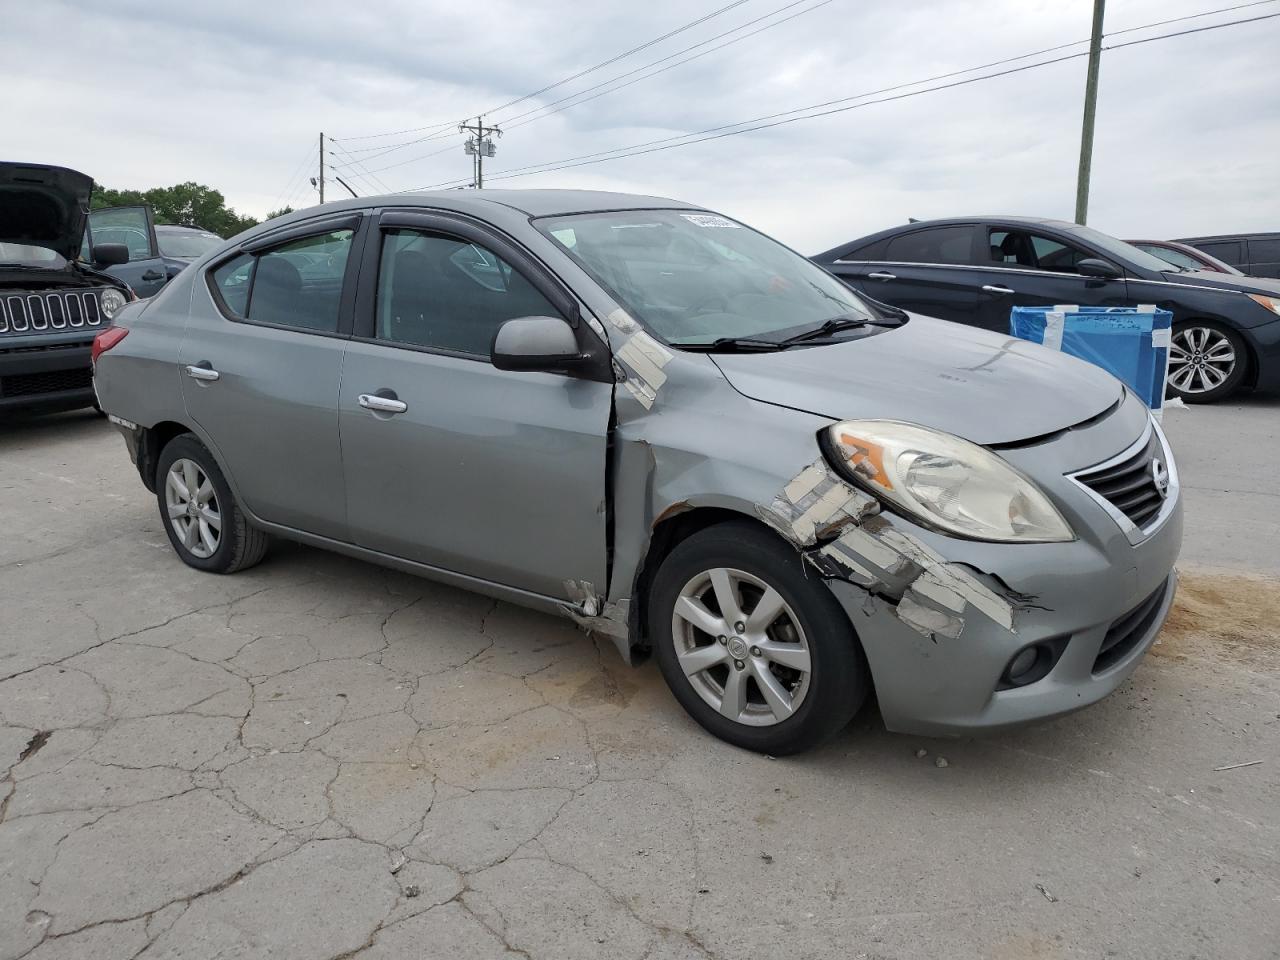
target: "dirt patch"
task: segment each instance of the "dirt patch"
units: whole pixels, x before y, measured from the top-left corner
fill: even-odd
[[[1191,656],[1211,656],[1262,665],[1280,664],[1280,580],[1227,574],[1181,573],[1174,606],[1152,654],[1167,659],[1184,660]]]

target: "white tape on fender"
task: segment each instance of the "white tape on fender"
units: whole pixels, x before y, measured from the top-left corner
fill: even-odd
[[[1153,348],[1169,348],[1171,345],[1171,330],[1168,328],[1161,328],[1157,329],[1153,329],[1151,335]]]

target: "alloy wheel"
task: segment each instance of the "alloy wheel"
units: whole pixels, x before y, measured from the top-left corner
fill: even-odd
[[[174,461],[166,475],[165,488],[165,500],[168,519],[184,548],[197,558],[206,559],[212,556],[218,548],[221,537],[222,518],[213,484],[202,468],[193,460],[182,458]]]
[[[732,568],[714,568],[698,574],[689,580],[678,594],[671,618],[676,657],[687,680],[702,699],[723,716],[735,722],[753,726],[769,726],[787,720],[799,708],[809,690],[812,666],[809,644],[798,618],[777,590],[756,576]]]
[[[1206,393],[1219,387],[1230,377],[1238,362],[1233,344],[1221,331],[1206,326],[1186,326],[1175,331],[1172,338],[1169,355],[1168,383],[1182,394],[1197,394]]]

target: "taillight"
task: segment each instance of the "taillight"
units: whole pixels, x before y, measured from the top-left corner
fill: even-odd
[[[127,328],[119,327],[111,327],[97,334],[93,341],[91,351],[91,362],[96,365],[97,361],[102,354],[110,350],[124,339],[129,332]]]

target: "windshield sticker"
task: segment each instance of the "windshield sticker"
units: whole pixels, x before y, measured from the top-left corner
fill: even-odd
[[[721,216],[705,214],[681,214],[682,218],[702,228],[723,228],[740,229],[741,225],[733,222]]]

